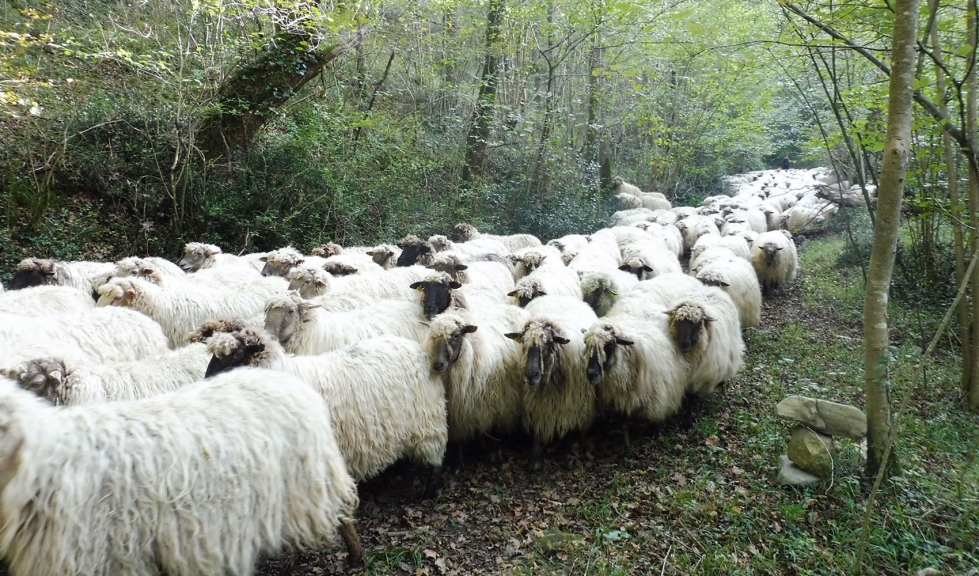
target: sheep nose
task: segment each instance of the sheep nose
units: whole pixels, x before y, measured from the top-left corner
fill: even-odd
[[[535,373],[528,374],[527,377],[528,384],[532,386],[540,386],[542,379],[542,374],[539,372],[533,372]]]
[[[588,369],[587,374],[590,383],[597,386],[602,381],[603,377],[603,373],[601,369]]]
[[[433,368],[437,374],[444,374],[448,367],[445,362],[437,362],[433,364]]]

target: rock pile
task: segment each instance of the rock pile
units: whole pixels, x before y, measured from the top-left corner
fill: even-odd
[[[777,417],[797,423],[791,433],[787,454],[780,457],[778,482],[782,484],[806,486],[816,484],[822,479],[830,478],[833,473],[833,459],[836,453],[833,436],[842,436],[858,441],[867,434],[867,418],[861,410],[852,406],[794,395],[783,399],[776,407]]]

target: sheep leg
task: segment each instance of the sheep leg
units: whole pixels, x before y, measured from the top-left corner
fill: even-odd
[[[632,445],[630,434],[630,417],[627,415],[624,419],[622,428],[623,438],[623,442],[625,450],[625,460],[634,460],[636,457],[636,453]]]
[[[536,434],[533,439],[529,466],[531,471],[540,471],[543,467],[542,459],[543,453],[543,447],[540,438]]]
[[[457,470],[462,469],[464,465],[464,458],[465,454],[464,445],[462,442],[454,442],[449,444],[448,450],[449,456],[450,467]]]
[[[348,564],[348,571],[358,571],[362,569],[364,565],[364,549],[357,533],[352,519],[347,518],[341,521],[339,531],[343,540],[348,553],[347,566]]]
[[[695,403],[696,403],[698,396],[695,394],[687,394],[685,397],[685,407],[683,424],[684,430],[689,432],[693,428]]]
[[[442,466],[437,465],[433,465],[430,469],[425,491],[423,498],[427,500],[433,499],[437,496]]]

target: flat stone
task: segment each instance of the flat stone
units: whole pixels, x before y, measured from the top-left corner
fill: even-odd
[[[796,466],[805,471],[824,479],[831,478],[833,471],[833,458],[835,454],[835,449],[832,437],[815,432],[804,426],[797,426],[792,430],[787,452],[788,457]]]
[[[785,398],[776,407],[776,413],[781,418],[802,423],[822,433],[834,436],[844,436],[858,441],[867,434],[867,418],[861,410],[852,406],[800,396],[794,395]]]
[[[782,485],[801,486],[811,486],[816,485],[820,482],[820,478],[805,471],[794,465],[787,455],[781,455],[779,458],[779,464],[778,483]]]

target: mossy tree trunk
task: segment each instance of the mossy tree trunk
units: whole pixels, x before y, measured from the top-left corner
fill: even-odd
[[[888,293],[893,270],[900,223],[900,214],[911,142],[911,131],[915,54],[918,14],[918,0],[896,0],[891,70],[890,74],[887,131],[880,176],[873,244],[869,267],[864,310],[864,339],[866,406],[868,421],[868,453],[866,474],[874,477],[883,467],[883,457],[891,430],[888,367],[889,355],[889,335],[887,313]],[[888,470],[895,469],[896,458],[891,457]]]
[[[228,158],[236,149],[247,149],[249,143],[268,120],[305,85],[320,75],[328,63],[359,44],[366,33],[366,29],[361,29],[339,44],[309,49],[314,42],[311,35],[300,32],[282,33],[266,45],[257,57],[234,70],[222,84],[215,98],[216,111],[203,120],[196,139],[206,159]]]
[[[463,186],[470,186],[479,182],[484,174],[486,163],[486,154],[494,115],[496,94],[499,82],[499,64],[503,32],[502,28],[505,11],[505,0],[490,0],[489,4],[486,30],[484,64],[481,75],[478,93],[466,140],[466,152],[462,175]]]

